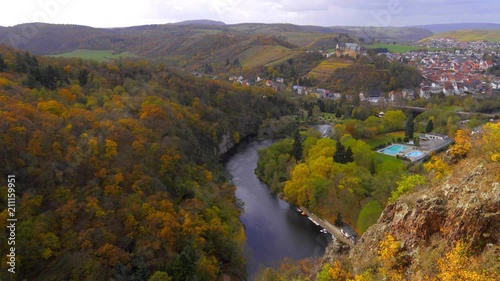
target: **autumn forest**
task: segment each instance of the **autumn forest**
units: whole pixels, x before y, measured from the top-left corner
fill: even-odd
[[[242,252],[245,235],[238,217],[242,207],[235,198],[233,186],[229,185],[227,175],[220,161],[220,154],[226,151],[222,143],[235,144],[248,135],[256,134],[263,120],[293,113],[296,107],[293,102],[271,90],[257,92],[253,88],[230,85],[216,81],[187,76],[162,65],[140,60],[128,61],[102,62],[41,57],[0,46],[0,175],[15,174],[17,179],[18,211],[17,240],[22,242],[17,247],[18,264],[24,269],[18,273],[18,279],[34,280],[41,276],[46,280],[144,280],[168,276],[174,280],[214,280],[220,272],[244,277],[245,267]],[[2,228],[6,222],[7,209],[1,215]],[[0,250],[6,253],[8,245],[1,243]],[[6,257],[2,255],[2,269],[7,266]],[[6,239],[7,232],[0,232],[1,239]],[[8,188],[2,184],[2,193]]]

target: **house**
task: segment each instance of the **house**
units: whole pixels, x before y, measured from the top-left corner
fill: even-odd
[[[279,83],[284,83],[285,82],[284,78],[276,78],[276,82]]]
[[[270,80],[267,80],[266,82],[266,86],[271,87],[273,84],[274,83]]]
[[[490,60],[481,60],[479,64],[479,69],[484,70],[486,70],[492,67],[493,66],[493,62]]]
[[[445,85],[443,87],[442,92],[446,95],[454,95],[455,93],[455,89],[453,85],[454,84],[447,82],[449,83],[445,83]]]
[[[323,55],[327,58],[333,57],[332,56],[336,53],[333,52],[329,52]]]
[[[454,83],[454,86],[455,92],[457,95],[461,95],[466,94],[464,93],[468,91],[468,88],[462,83]]]
[[[416,98],[415,91],[412,89],[403,89],[402,92],[402,97],[409,100],[415,100]]]
[[[360,91],[359,97],[361,102],[362,101],[366,101],[367,99],[362,91],[361,93]]]
[[[336,100],[340,100],[342,97],[341,93],[333,93],[333,98]]]
[[[448,140],[449,138],[449,136],[447,135],[436,133],[424,133],[426,134],[421,134],[422,136],[420,137],[427,139],[442,140],[440,141]]]
[[[346,49],[346,43],[342,42],[338,42],[340,43],[337,43],[336,48],[336,50],[343,51]]]
[[[420,88],[420,97],[423,98],[429,99],[431,97],[430,94],[431,94],[430,87],[426,85],[425,85]]]
[[[297,94],[302,95],[306,94],[306,87],[300,86],[293,86],[293,92],[294,90]]]
[[[356,43],[345,43],[345,49],[351,51],[359,52],[360,50],[360,46]]]
[[[373,90],[368,93],[368,101],[371,103],[378,103],[382,98],[382,91],[380,90]]]
[[[326,93],[326,90],[324,89],[319,88],[315,90],[311,93],[316,94],[321,97],[324,97]]]
[[[333,97],[333,93],[329,90],[326,90],[324,94],[324,98],[331,98]]]
[[[442,93],[443,89],[443,86],[440,84],[436,83],[432,83],[431,87],[430,88],[430,92],[433,94],[438,94]]]

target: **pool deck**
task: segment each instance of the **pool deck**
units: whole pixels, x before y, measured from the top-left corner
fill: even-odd
[[[383,151],[389,147],[391,147],[390,146],[377,150],[377,152],[387,155],[395,157],[400,156],[404,157],[412,162],[415,162],[421,159],[426,157],[429,153],[425,151],[424,151],[419,147],[414,146],[406,144],[401,144],[398,143],[390,145],[396,145],[408,148],[406,149],[401,151],[396,154],[392,154],[384,153]],[[416,157],[408,156],[406,156],[410,153],[415,152],[413,151],[418,151],[422,153],[422,154]]]
[[[431,153],[437,150],[439,150],[447,146],[452,143],[451,139],[440,140],[434,139],[423,139],[421,138],[419,147],[408,144],[395,143],[378,150],[377,152],[387,155],[395,157],[399,155],[404,157],[412,162],[416,162],[421,160],[427,157]],[[385,153],[382,151],[393,145],[395,145],[407,147],[407,149],[401,151],[396,154],[391,154]],[[416,157],[406,156],[413,151],[420,151],[422,154]]]

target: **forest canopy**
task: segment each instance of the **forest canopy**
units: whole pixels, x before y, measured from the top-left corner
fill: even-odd
[[[78,280],[146,280],[152,276],[168,276],[174,280],[214,280],[222,272],[245,278],[245,265],[243,257],[244,231],[238,218],[241,208],[234,195],[234,187],[227,183],[227,176],[219,158],[227,148],[220,143],[233,144],[254,133],[265,119],[287,115],[295,111],[295,105],[284,96],[271,90],[228,85],[222,82],[188,76],[160,64],[139,60],[120,60],[113,62],[102,62],[38,57],[0,46],[0,174],[15,174],[17,181],[17,201],[19,205],[18,244],[16,250],[24,269],[18,273],[19,279]],[[7,209],[1,213],[3,228],[6,222]],[[7,252],[7,244],[1,244],[0,251]],[[8,266],[4,255],[1,268]],[[1,232],[1,239],[6,239],[6,232]]]

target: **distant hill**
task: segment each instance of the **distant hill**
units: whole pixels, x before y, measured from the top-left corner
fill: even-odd
[[[433,33],[437,33],[453,31],[462,30],[472,30],[470,29],[478,30],[476,29],[483,30],[500,29],[500,24],[490,23],[455,23],[451,24],[444,24],[422,25],[414,26],[412,27],[426,29],[432,31]]]
[[[487,29],[483,30],[459,30],[447,32],[437,33],[425,39],[421,41],[437,38],[448,38],[453,39],[459,41],[469,41],[486,40],[492,42],[500,42],[500,29]]]
[[[175,25],[213,25],[222,26],[227,25],[223,22],[219,21],[215,21],[206,19],[201,19],[203,20],[190,20],[174,23],[172,24]]]
[[[357,37],[362,37],[369,40],[378,40],[388,42],[414,42],[430,36],[434,33],[424,28],[412,27],[352,27],[346,26],[344,27],[331,27],[334,29],[343,29],[352,36]]]
[[[240,58],[243,66],[252,67],[259,65],[272,65],[294,57],[309,49],[333,49],[340,40],[348,40],[415,41],[433,35],[430,31],[419,28],[388,28],[365,29],[361,27],[337,27],[303,26],[288,24],[274,24],[250,23],[227,25],[223,22],[208,20],[193,20],[170,24],[148,25],[120,28],[94,28],[85,26],[48,24],[42,23],[17,25],[12,27],[0,27],[0,42],[39,55],[53,55],[81,53],[81,50],[96,50],[109,52],[116,54],[127,52],[143,57],[164,58],[185,69],[194,70],[207,63],[225,65],[226,61]],[[28,28],[33,35],[23,36]],[[258,50],[267,52],[262,55]]]

